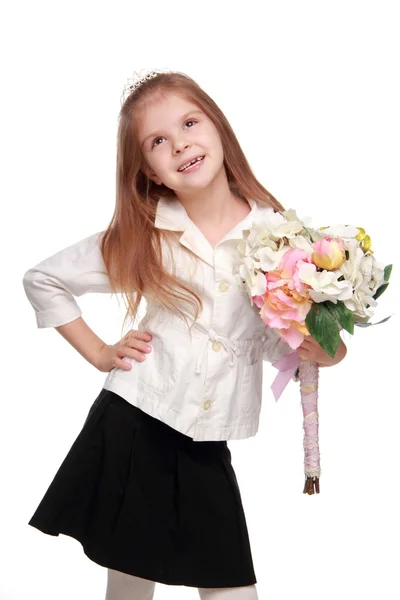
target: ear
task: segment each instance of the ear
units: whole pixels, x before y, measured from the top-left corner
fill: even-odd
[[[156,174],[149,166],[145,161],[142,166],[142,170],[147,177],[153,181],[158,185],[162,185],[162,181],[161,180]]]

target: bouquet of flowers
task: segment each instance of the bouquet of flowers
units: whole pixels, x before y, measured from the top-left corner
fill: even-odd
[[[243,231],[243,238],[238,246],[239,268],[239,277],[248,292],[251,302],[257,306],[262,320],[285,340],[293,351],[273,364],[280,371],[272,386],[276,401],[296,370],[299,374],[304,434],[304,470],[306,478],[303,493],[319,493],[320,462],[318,432],[318,363],[301,357],[296,350],[303,342],[305,336],[312,336],[329,356],[334,357],[340,342],[340,329],[354,333],[354,325],[365,327],[375,324],[369,322],[378,298],[387,288],[392,266],[378,263],[371,248],[371,240],[363,228],[346,225],[312,228],[309,219],[300,220],[293,209],[276,213],[271,206],[260,221],[254,222],[252,227]],[[389,316],[378,323],[388,321]]]

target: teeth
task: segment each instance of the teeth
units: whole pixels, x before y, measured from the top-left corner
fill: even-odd
[[[186,169],[193,164],[197,162],[198,162],[204,158],[204,156],[200,156],[202,157],[198,157],[192,161],[186,164],[182,167],[177,170],[182,171]]]
[[[190,162],[185,165],[178,170],[182,171],[186,169],[193,164],[199,161],[200,159],[201,158],[197,158]]]

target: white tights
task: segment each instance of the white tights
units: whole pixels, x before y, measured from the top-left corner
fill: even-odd
[[[107,587],[105,600],[152,600],[154,594],[156,582],[127,574],[111,569],[107,569]],[[198,592],[201,600],[259,600],[255,584],[250,586],[225,588],[198,588]]]

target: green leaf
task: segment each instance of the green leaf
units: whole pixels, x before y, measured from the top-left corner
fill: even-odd
[[[384,268],[384,279],[385,281],[389,281],[390,276],[392,271],[392,264],[388,265]]]
[[[386,281],[380,285],[373,296],[374,299],[376,299],[382,295],[388,286],[389,284],[390,283]]]
[[[323,303],[331,314],[332,314],[342,327],[351,334],[355,333],[354,332],[354,318],[353,314],[345,305],[342,301],[338,301],[336,304],[330,301],[327,301]]]
[[[315,303],[311,304],[311,308],[306,317],[305,321],[309,332],[312,336],[320,345],[327,354],[333,358],[335,355],[340,342],[340,336],[337,321],[324,305],[324,303]]]

